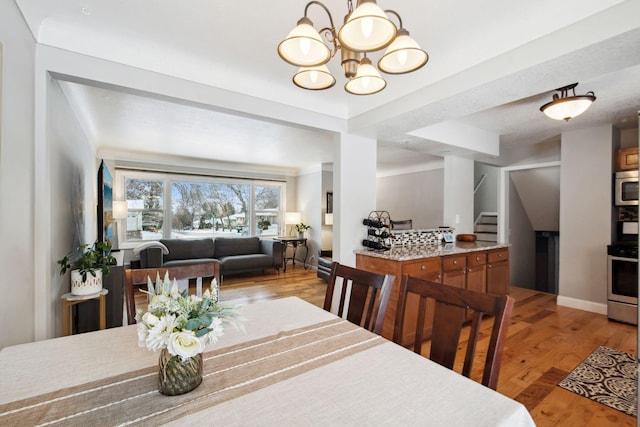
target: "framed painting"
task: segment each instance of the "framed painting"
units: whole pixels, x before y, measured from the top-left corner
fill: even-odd
[[[333,213],[333,193],[331,192],[327,192],[326,195],[326,213]]]
[[[114,247],[114,239],[113,202],[113,179],[107,166],[103,160],[99,166],[98,177],[98,204],[97,208],[98,230],[98,234],[97,239],[106,242]]]

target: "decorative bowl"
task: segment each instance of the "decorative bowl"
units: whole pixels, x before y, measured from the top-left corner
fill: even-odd
[[[467,242],[475,242],[477,238],[478,237],[474,234],[459,234],[455,237],[458,241]]]

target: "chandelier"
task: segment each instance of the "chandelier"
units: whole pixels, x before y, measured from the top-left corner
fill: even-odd
[[[375,0],[358,0],[356,9],[353,10],[352,0],[348,0],[348,12],[344,19],[344,25],[336,32],[331,13],[326,6],[318,1],[311,1],[305,6],[304,15],[298,22],[296,26],[278,46],[278,53],[283,60],[300,68],[293,78],[293,83],[302,88],[312,90],[321,90],[331,88],[337,82],[325,64],[341,50],[341,63],[345,76],[348,80],[344,87],[347,92],[357,95],[367,95],[379,92],[386,87],[386,82],[366,54],[388,48],[377,63],[377,68],[388,74],[403,74],[417,70],[427,63],[429,56],[408,33],[403,27],[401,17],[394,10],[383,10],[377,5]],[[316,5],[324,9],[329,18],[330,26],[316,30],[307,15],[311,5]],[[399,22],[400,29],[388,18],[387,14],[395,16]]]
[[[585,112],[596,99],[595,95],[591,91],[584,95],[575,96],[575,88],[579,83],[575,83],[564,87],[556,89],[561,95],[553,94],[553,101],[543,105],[540,109],[544,114],[553,119],[567,121]],[[568,96],[568,91],[572,91],[572,96]]]

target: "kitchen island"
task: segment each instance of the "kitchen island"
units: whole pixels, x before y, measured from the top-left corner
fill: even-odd
[[[509,260],[508,245],[491,242],[458,242],[441,245],[407,246],[394,247],[386,251],[356,250],[356,268],[378,273],[395,275],[395,279],[383,325],[382,336],[392,340],[401,279],[404,274],[452,286],[497,294],[509,294]],[[415,324],[417,308],[417,299],[408,301],[405,324],[410,325]],[[403,343],[411,343],[416,331],[406,327],[403,336]],[[425,336],[430,336],[430,328],[428,325],[425,329]]]

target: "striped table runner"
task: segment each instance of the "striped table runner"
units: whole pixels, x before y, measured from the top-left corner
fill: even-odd
[[[154,366],[106,379],[60,390],[35,397],[0,405],[0,425],[36,425],[40,426],[57,425],[156,425],[178,419],[183,415],[203,410],[236,397],[244,395],[380,344],[385,343],[384,339],[341,319],[335,319],[330,321],[221,349],[205,353],[203,359],[203,382],[198,388],[184,395],[171,397],[162,395],[157,391],[158,367]]]

